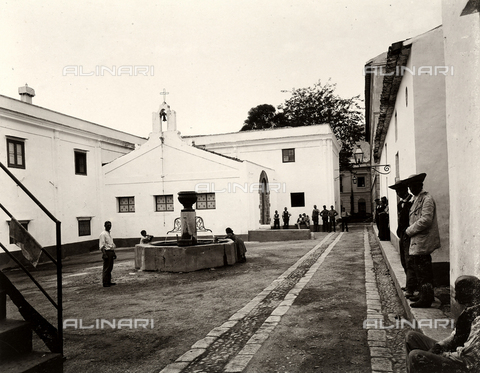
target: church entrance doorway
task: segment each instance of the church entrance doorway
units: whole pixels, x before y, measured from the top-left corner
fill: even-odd
[[[259,199],[260,217],[259,224],[264,225],[270,224],[270,206],[269,193],[268,178],[266,172],[262,171],[259,182],[260,183],[259,188]]]

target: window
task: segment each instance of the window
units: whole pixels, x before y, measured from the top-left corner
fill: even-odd
[[[134,197],[120,197],[118,198],[119,206],[119,212],[122,213],[131,213],[135,212],[135,201]]]
[[[87,155],[85,151],[79,151],[77,149],[74,153],[75,163],[75,174],[80,175],[87,175]]]
[[[405,87],[405,99],[406,107],[408,107],[408,87]]]
[[[294,162],[295,162],[295,149],[283,149],[282,152],[282,159],[283,163]]]
[[[8,163],[8,167],[25,169],[25,151],[24,140],[18,139],[7,138],[7,143]]]
[[[214,209],[216,208],[215,195],[215,193],[201,193],[197,195],[196,210]]]
[[[173,195],[161,195],[159,196],[155,196],[156,204],[156,210],[157,212],[168,211],[174,211],[174,202]]]
[[[20,220],[18,221],[24,229],[28,231],[28,225],[30,221],[31,220]],[[10,244],[14,244],[15,242],[12,237],[9,237],[9,242]],[[10,225],[10,221],[8,221],[9,226]]]
[[[90,236],[91,234],[91,217],[77,217],[78,223],[78,235],[81,236]]]
[[[365,187],[365,176],[359,176],[357,179],[357,186],[360,187]]]
[[[302,192],[300,193],[291,193],[291,207],[305,207],[305,202],[304,193]]]

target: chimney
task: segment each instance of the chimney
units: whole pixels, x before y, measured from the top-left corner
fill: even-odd
[[[32,97],[36,96],[35,95],[35,90],[27,86],[29,85],[27,84],[26,83],[24,87],[19,87],[18,89],[18,93],[19,93],[21,97],[21,101],[24,102],[32,104]]]

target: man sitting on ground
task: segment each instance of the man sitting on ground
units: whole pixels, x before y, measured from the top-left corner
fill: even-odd
[[[243,240],[236,236],[231,228],[226,228],[227,237],[225,238],[228,238],[235,242],[236,249],[238,262],[242,263],[246,262],[246,258],[245,254],[247,250]]]
[[[412,331],[408,332],[406,336],[406,362],[407,372],[413,373],[433,372],[437,373],[448,372],[480,372],[480,280],[473,276],[459,276],[455,282],[455,300],[461,305],[465,307],[457,320],[455,329],[449,337],[441,341],[437,342],[421,333]]]

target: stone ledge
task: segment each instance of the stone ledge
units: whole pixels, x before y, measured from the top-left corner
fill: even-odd
[[[449,318],[438,307],[441,305],[437,298],[430,308],[411,308],[409,301],[405,298],[404,293],[401,288],[406,281],[406,277],[400,259],[399,255],[395,248],[390,241],[381,241],[377,238],[384,258],[388,267],[400,299],[407,314],[409,320],[419,322],[419,320],[444,320]],[[438,328],[426,326],[420,323],[419,328],[425,335],[436,340],[441,340],[446,338],[451,334],[452,330],[451,328]],[[377,237],[378,232],[376,226],[373,225],[374,231]]]
[[[269,230],[248,230],[248,241],[267,242],[282,241],[303,240],[307,240],[311,239],[311,233],[309,229],[273,229]]]
[[[180,247],[173,244],[172,246],[164,246],[163,242],[155,242],[148,244],[136,244],[134,251],[135,255],[134,258],[135,268],[144,271],[188,272],[209,268],[221,267],[225,265],[232,265],[236,263],[237,259],[235,243],[230,240],[224,240],[227,242],[214,243]]]

